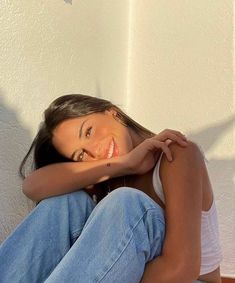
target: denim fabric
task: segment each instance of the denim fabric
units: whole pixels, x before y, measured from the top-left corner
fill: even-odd
[[[134,188],[122,187],[113,191],[96,205],[88,194],[83,190],[63,195],[52,197],[41,201],[7,238],[0,246],[0,283],[32,283],[36,282],[55,283],[100,283],[139,283],[143,274],[146,263],[161,254],[165,233],[164,210],[144,193]]]

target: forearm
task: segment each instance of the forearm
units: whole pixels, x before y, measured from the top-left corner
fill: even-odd
[[[159,256],[154,259],[146,264],[144,273],[140,283],[183,283],[181,282],[188,283],[193,283],[194,281],[193,276],[186,271],[183,271],[183,270],[180,266],[169,261],[169,259],[165,257],[161,256]]]
[[[46,198],[53,196],[67,193],[75,191],[88,186],[102,182],[110,178],[120,177],[118,176],[126,175],[131,173],[127,163],[122,157],[106,159],[88,162],[73,162],[59,163],[46,166],[39,169],[33,172],[24,180],[23,185],[23,191],[26,196],[35,201],[39,201]]]

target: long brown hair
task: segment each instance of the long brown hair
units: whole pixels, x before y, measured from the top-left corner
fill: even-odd
[[[52,134],[54,129],[62,122],[67,119],[80,117],[94,113],[103,112],[106,110],[115,109],[117,113],[117,119],[127,127],[129,127],[144,138],[152,137],[154,133],[145,128],[128,116],[117,106],[111,103],[110,101],[103,99],[86,95],[78,94],[68,94],[60,97],[54,100],[44,112],[44,120],[40,125],[38,132],[32,143],[19,168],[19,173],[22,178],[26,177],[28,167],[25,163],[31,162],[30,166],[30,170],[34,170],[50,164],[61,162],[71,162],[71,161],[58,153],[52,143]]]

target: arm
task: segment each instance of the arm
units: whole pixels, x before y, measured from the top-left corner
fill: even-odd
[[[162,251],[162,255],[156,258],[147,264],[141,283],[176,283],[180,282],[191,283],[198,278],[200,269],[200,256],[201,248],[200,244],[201,230],[202,186],[202,171],[204,159],[196,144],[189,142],[187,148],[182,149],[175,144],[169,145],[173,155],[174,161],[170,163],[163,157],[160,168],[160,176],[164,190],[166,205],[165,218],[166,216],[166,234]]]
[[[125,175],[134,174],[143,174],[149,171],[155,164],[157,156],[160,154],[160,147],[166,154],[168,158],[172,157],[170,151],[165,141],[174,140],[182,146],[186,146],[183,141],[184,137],[180,132],[171,130],[164,130],[160,134],[145,140],[131,151],[122,156],[112,158],[86,162],[71,162],[52,164],[38,169],[29,175],[23,182],[23,191],[26,196],[35,201],[39,201],[46,198],[75,191],[85,187],[99,183],[109,179]]]
[[[75,191],[93,184],[99,183],[108,179],[131,173],[127,163],[121,155],[120,157],[86,162],[71,162],[52,164],[36,170],[29,175],[23,182],[23,192],[26,196],[34,201],[39,201],[46,198]]]

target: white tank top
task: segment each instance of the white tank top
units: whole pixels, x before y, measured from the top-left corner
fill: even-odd
[[[218,268],[223,258],[221,248],[219,241],[219,233],[217,217],[217,214],[214,197],[213,202],[210,209],[207,211],[202,211],[201,218],[201,260],[200,275],[206,274],[213,271]],[[160,163],[163,155],[163,151],[160,157],[155,166],[153,173],[153,186],[156,193],[165,205],[164,193],[163,189],[159,174]],[[204,157],[207,160],[202,150],[201,150]]]

